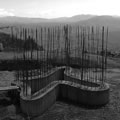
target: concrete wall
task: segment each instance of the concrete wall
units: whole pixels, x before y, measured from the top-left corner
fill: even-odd
[[[66,101],[70,101],[76,103],[82,104],[90,106],[98,106],[106,104],[109,102],[109,88],[101,90],[92,91],[85,89],[83,89],[76,87],[65,84],[60,84],[59,87],[59,94],[61,99]]]
[[[45,76],[38,79],[34,79],[27,81],[29,85],[30,87],[31,85],[31,92],[32,94],[38,91],[46,86],[50,83],[56,80],[63,80],[64,78],[64,69],[66,68],[59,68],[57,69],[51,73]]]
[[[25,113],[27,115],[32,116],[36,116],[40,115],[46,111],[50,106],[54,104],[57,98],[58,94],[58,86],[57,86],[52,89],[48,91],[47,91],[45,95],[38,98],[39,99],[30,100],[22,99],[22,98],[21,96],[20,102],[21,108],[24,114]]]
[[[104,89],[86,89],[83,87],[84,88],[74,86],[72,83],[73,82],[79,83],[80,81],[79,79],[75,79],[69,76],[64,75],[66,81],[68,80],[69,82],[64,82],[64,80],[60,81],[54,86],[53,86],[46,91],[41,95],[33,99],[29,98],[28,99],[23,97],[21,93],[20,102],[22,111],[26,114],[32,116],[36,116],[40,115],[46,111],[51,105],[55,103],[56,100],[64,100],[69,101],[80,104],[95,106],[98,105],[103,105],[108,103],[109,101],[109,86],[107,85],[106,84]],[[52,80],[56,78],[56,80],[58,80],[62,78],[63,72],[58,69],[58,71],[54,72],[54,74],[49,75],[51,76],[46,76],[46,84],[50,84],[48,83],[53,81]],[[34,90],[33,92],[37,91],[40,89],[38,86],[37,90],[34,86]],[[37,86],[37,83],[32,81],[33,83],[33,85]],[[36,81],[35,79],[34,81]],[[71,84],[68,84],[69,83]]]
[[[83,80],[85,81],[82,81],[79,79],[72,76],[67,75],[64,71],[64,80],[66,81],[70,81],[71,82],[80,84],[85,86],[92,87],[99,87],[99,84],[87,81]]]
[[[106,104],[109,102],[109,89],[105,89],[100,91],[91,91],[85,90],[72,86],[71,86],[67,84],[58,84],[58,85],[49,90],[42,96],[32,100],[22,99],[22,96],[20,100],[21,106],[21,108],[24,113],[29,115],[31,116],[35,116],[40,115],[46,111],[50,106],[54,104],[56,100],[63,100],[72,102],[76,103],[81,104],[92,106],[98,106]]]

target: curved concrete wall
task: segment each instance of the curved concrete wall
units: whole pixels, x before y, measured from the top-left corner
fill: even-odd
[[[29,115],[31,116],[35,116],[40,115],[44,112],[57,100],[66,100],[81,104],[94,106],[97,105],[103,105],[109,102],[109,86],[106,84],[104,85],[105,87],[101,89],[100,90],[99,85],[94,87],[92,87],[96,89],[88,89],[89,87],[86,89],[86,87],[81,87],[84,85],[76,84],[80,82],[80,80],[79,79],[75,79],[69,76],[64,75],[65,79],[66,80],[59,81],[64,72],[63,71],[61,72],[59,68],[57,72],[56,70],[55,72],[48,76],[45,77],[48,77],[44,79],[52,79],[54,75],[57,76],[56,79],[57,84],[56,84],[49,88],[42,94],[34,98],[28,98],[21,95],[20,100],[21,108],[24,113]],[[35,89],[34,92],[38,90],[34,88]],[[37,83],[33,84],[36,85],[36,84]],[[72,83],[74,82],[75,84]],[[48,83],[49,85],[49,82]]]
[[[91,106],[100,106],[108,103],[109,101],[109,88],[101,90],[94,90],[96,91],[92,90],[84,89],[66,84],[60,84],[59,89],[59,94],[61,99],[71,101],[77,103],[86,105]]]
[[[49,90],[42,96],[38,97],[38,99],[34,99],[30,100],[31,99],[25,99],[21,97],[20,102],[21,108],[23,112],[24,113],[30,116],[36,116],[40,115],[46,111],[49,107],[55,103],[56,99],[56,98],[58,95],[58,86],[54,87],[54,89]]]
[[[85,81],[86,80],[81,81],[81,80],[72,76],[67,75],[64,71],[64,80],[66,81],[70,81],[71,82],[80,84],[85,86],[92,87],[99,87],[100,85],[94,82],[93,84],[93,82]]]
[[[34,79],[27,81],[27,85],[28,83],[30,87],[31,85],[31,91],[32,89],[31,93],[33,94],[46,86],[50,83],[56,80],[63,80],[64,78],[63,79],[64,75],[64,70],[65,68],[60,67],[58,68],[57,68],[49,73],[49,74],[39,78],[35,79]]]

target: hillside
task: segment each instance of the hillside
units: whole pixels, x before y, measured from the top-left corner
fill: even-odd
[[[21,23],[25,24],[34,23],[38,24],[39,23],[44,23],[55,22],[59,22],[57,23],[62,22],[76,22],[90,19],[91,18],[95,16],[91,15],[75,15],[77,16],[67,17],[63,17],[50,19],[40,18],[34,18],[20,17],[8,17],[10,16],[4,17],[0,17],[0,23]]]
[[[109,31],[116,31],[120,30],[120,17],[106,16],[96,16],[92,18],[87,20],[76,22],[76,25],[81,25],[96,26],[104,26],[109,28]]]
[[[1,26],[7,24],[12,25],[10,24],[18,25],[16,24],[20,25],[24,24],[28,25],[32,24],[31,25],[33,24],[36,25],[40,24],[38,25],[42,25],[44,24],[46,26],[52,24],[52,25],[56,24],[54,25],[64,24],[62,23],[67,24],[71,24],[75,25],[73,24],[80,25],[88,25],[107,26],[111,28],[109,29],[113,31],[113,28],[117,30],[118,29],[120,29],[120,17],[108,16],[103,16],[87,15],[75,15],[77,16],[67,17],[55,18],[51,19],[39,18],[34,18],[18,17],[0,17],[0,24]]]
[[[86,15],[75,15],[77,16],[67,17],[57,18],[51,19],[37,18],[33,18],[11,17],[1,17],[0,20],[0,26],[16,26],[21,27],[19,26],[31,28],[41,27],[39,26],[46,27],[58,26],[60,25],[69,24],[75,26],[73,25],[92,26],[103,26],[108,27],[109,31],[109,35],[108,46],[109,48],[115,51],[117,50],[118,51],[120,47],[120,17],[110,16],[102,16]],[[3,30],[6,32],[7,30],[8,29]]]
[[[35,41],[33,39],[29,38],[26,40],[17,39],[13,37],[12,39],[11,36],[7,34],[3,33],[0,33],[0,43],[2,43],[5,51],[21,50],[25,49],[29,50],[32,46],[32,49],[36,49],[41,47],[36,44],[38,43],[35,43]],[[42,47],[41,48],[42,50]]]

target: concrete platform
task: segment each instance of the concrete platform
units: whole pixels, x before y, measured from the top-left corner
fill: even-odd
[[[59,83],[55,84],[48,89],[43,93],[42,94],[38,94],[38,96],[32,97],[23,97],[21,94],[20,102],[22,111],[26,114],[30,116],[36,116],[40,115],[45,112],[48,108],[56,102],[56,100],[63,100],[75,103],[80,104],[91,106],[99,106],[107,104],[109,101],[109,86],[106,85],[106,89],[98,90],[91,90],[91,91],[87,89],[83,89],[78,85],[72,85],[72,83],[64,81],[60,82],[57,82]]]
[[[4,87],[0,87],[0,91],[9,91],[14,90],[18,90],[20,88],[17,86],[8,86]]]
[[[107,104],[109,101],[109,86],[106,82],[102,88],[99,83],[93,83],[86,82],[82,84],[81,85],[80,79],[75,78],[77,79],[71,77],[64,74],[64,79],[60,80],[60,78],[62,78],[64,71],[60,69],[57,70],[59,71],[56,71],[53,73],[45,77],[44,76],[43,82],[45,78],[47,85],[45,87],[41,89],[41,87],[36,89],[35,87],[33,88],[35,93],[30,96],[25,97],[22,93],[21,91],[20,98],[20,103],[22,111],[27,115],[32,116],[38,116],[45,112],[46,110],[56,102],[56,100],[63,100],[68,101],[79,104],[90,106],[99,106]],[[53,80],[49,80],[52,78],[54,78]],[[47,82],[48,79],[49,82]],[[92,87],[91,86],[92,83]]]

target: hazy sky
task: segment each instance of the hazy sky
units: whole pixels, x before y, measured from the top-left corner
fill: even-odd
[[[103,15],[120,15],[120,0],[0,0],[0,16],[14,16],[31,17],[37,17],[48,18],[65,17],[65,16],[67,17],[79,14],[86,14]]]

